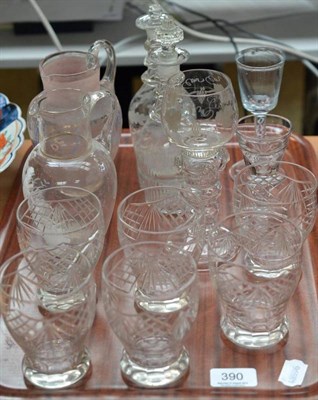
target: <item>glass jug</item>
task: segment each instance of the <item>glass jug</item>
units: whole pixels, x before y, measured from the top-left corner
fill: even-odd
[[[40,74],[44,90],[70,87],[71,88],[79,89],[86,93],[99,90],[107,90],[113,93],[116,100],[116,104],[112,126],[105,129],[105,107],[102,100],[95,106],[91,116],[91,128],[93,137],[107,148],[110,152],[113,159],[114,159],[118,149],[122,127],[122,111],[118,100],[115,94],[114,85],[116,69],[116,58],[114,49],[111,43],[106,40],[97,40],[89,47],[88,52],[78,51],[66,51],[54,53],[48,56],[41,61],[39,67]],[[106,52],[105,72],[100,81],[100,67],[98,55],[102,51]],[[30,136],[34,144],[37,144],[39,140],[39,132],[28,126]],[[30,114],[27,118],[30,119]]]
[[[104,214],[105,224],[107,230],[112,215],[117,191],[117,178],[115,166],[109,152],[96,140],[92,138],[90,127],[90,116],[97,102],[102,99],[107,100],[109,107],[115,108],[115,99],[109,91],[99,91],[87,94],[77,89],[67,88],[65,89],[56,89],[43,91],[30,106],[29,112],[38,131],[40,141],[32,150],[27,158],[22,171],[23,193],[26,198],[30,193],[45,188],[55,186],[74,186],[83,188],[95,194],[101,201]]]

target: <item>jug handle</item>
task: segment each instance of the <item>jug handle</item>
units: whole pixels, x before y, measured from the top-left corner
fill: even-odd
[[[94,42],[89,48],[88,52],[93,54],[94,56],[98,58],[98,55],[101,50],[105,51],[107,56],[105,63],[105,72],[100,82],[102,86],[114,90],[114,85],[116,70],[116,57],[114,48],[109,41],[105,39],[101,39]]]
[[[30,138],[31,139],[34,146],[38,144],[40,140],[40,136],[42,120],[39,113],[40,105],[41,101],[43,101],[46,97],[46,92],[42,91],[33,98],[30,103],[28,107],[26,121],[27,119],[27,127]]]
[[[113,92],[109,91],[111,90],[104,89],[104,90],[89,92],[84,96],[85,99],[85,97],[89,99],[89,112],[91,113],[93,109],[100,100],[107,98],[111,100],[111,112],[110,112],[106,121],[103,127],[103,132],[106,128],[110,133],[113,129],[113,126],[115,122],[116,118],[116,98]],[[111,150],[110,148],[109,151]]]

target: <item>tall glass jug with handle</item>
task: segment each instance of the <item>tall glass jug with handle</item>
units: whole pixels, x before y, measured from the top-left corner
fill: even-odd
[[[112,121],[112,127],[105,123],[109,115],[106,104],[102,101],[98,103],[91,114],[91,128],[93,137],[107,148],[114,159],[118,149],[122,127],[122,111],[118,100],[115,94],[114,85],[116,69],[116,58],[114,49],[111,43],[106,40],[97,40],[89,47],[88,52],[80,51],[65,51],[54,53],[49,55],[40,62],[39,69],[44,90],[50,89],[67,88],[65,87],[79,89],[86,93],[99,90],[107,90],[113,92],[115,99],[115,106],[114,111],[115,117]],[[34,127],[30,113],[28,113],[28,125],[30,137],[35,145],[39,140],[39,132]],[[100,72],[99,53],[106,53],[105,71],[100,81],[101,70]]]
[[[22,175],[24,196],[28,197],[31,192],[54,186],[74,186],[83,188],[95,194],[101,200],[105,221],[105,225],[107,230],[112,215],[117,191],[117,178],[115,166],[109,152],[98,142],[92,138],[90,127],[90,115],[96,103],[101,99],[106,100],[110,108],[114,109],[115,101],[113,94],[107,91],[100,91],[89,94],[85,94],[77,89],[68,88],[64,89],[56,89],[43,91],[37,98],[37,102],[33,102],[30,112],[40,134],[40,143],[33,148],[24,165]]]

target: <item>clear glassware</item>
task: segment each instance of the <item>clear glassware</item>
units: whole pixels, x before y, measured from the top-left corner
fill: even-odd
[[[183,32],[171,18],[156,9],[157,13],[149,14],[154,18],[148,18],[146,26],[150,26],[151,38],[147,47],[148,53],[145,60],[148,69],[142,76],[143,84],[131,101],[129,109],[129,124],[136,157],[139,183],[142,188],[153,186],[182,186],[182,176],[180,166],[180,150],[175,144],[170,142],[161,122],[162,91],[169,77],[181,70],[179,65],[188,59],[188,53],[184,50],[175,47],[183,38]],[[158,27],[154,30],[155,21]]]
[[[40,249],[29,249],[15,255],[3,263],[0,269],[0,287],[1,295],[0,310],[7,328],[14,340],[24,352],[22,367],[24,377],[29,383],[44,389],[58,389],[65,388],[78,382],[86,375],[90,368],[91,363],[89,354],[85,346],[85,340],[92,327],[95,315],[96,303],[96,286],[89,268],[89,261],[84,255],[68,246],[59,256],[44,248]],[[82,297],[80,302],[74,302],[64,309],[60,309],[56,312],[51,312],[46,309],[42,309],[39,299],[39,290],[54,290],[54,283],[47,279],[41,267],[45,264],[53,268],[62,264],[66,259],[67,271],[64,281],[63,292],[59,286],[60,302],[68,303],[70,298]],[[73,259],[73,265],[70,269],[69,259]]]
[[[277,163],[275,161],[272,170],[268,172],[268,162],[263,167],[261,164],[251,165],[244,168],[237,174],[234,181],[233,194],[233,206],[234,212],[240,212],[246,210],[253,210],[277,213],[286,217],[296,225],[301,231],[304,241],[311,231],[315,222],[317,210],[317,179],[311,171],[302,166],[289,162],[281,161]],[[254,172],[261,170],[266,170],[265,174]]]
[[[156,388],[174,385],[187,375],[189,369],[190,357],[184,345],[184,340],[197,316],[199,301],[199,295],[196,264],[190,253],[181,251],[178,247],[161,242],[138,242],[118,249],[105,260],[102,271],[102,296],[107,319],[112,329],[124,347],[120,363],[120,369],[125,380],[134,385],[150,388]]]
[[[179,188],[162,186],[157,186],[139,190],[128,195],[121,201],[117,209],[117,225],[119,241],[122,246],[136,242],[151,241],[160,241],[173,244],[182,250],[190,253],[198,263],[201,254],[204,239],[203,218],[203,213],[201,209],[193,206],[193,194],[187,190]]]
[[[288,119],[277,115],[267,114],[261,137],[257,129],[257,116],[252,115],[241,118],[238,122],[236,134],[238,142],[244,158],[244,165],[259,164],[256,168],[258,173],[266,174],[266,171],[271,172],[275,166],[275,163],[281,161],[284,156],[292,130],[292,124]]]
[[[224,169],[229,159],[225,144],[230,141],[236,130],[238,115],[236,99],[230,79],[224,74],[215,70],[195,69],[181,72],[169,79],[164,95],[162,106],[162,122],[171,141],[181,148],[181,160],[183,176],[183,185],[193,193],[198,205],[204,209],[205,217],[204,224],[207,231],[212,227],[218,218],[219,204],[218,200],[221,192],[220,172]]]
[[[241,98],[244,108],[255,116],[255,130],[260,137],[264,136],[267,114],[275,108],[277,104],[281,85],[285,60],[285,56],[280,50],[270,47],[252,47],[243,50],[236,55],[236,62],[238,79]],[[240,169],[244,167],[244,161],[240,161],[231,167],[230,174],[233,178]]]
[[[100,201],[93,193],[81,188],[63,186],[65,187],[52,187],[31,193],[28,198],[23,200],[19,205],[16,212],[17,222],[17,233],[20,249],[24,250],[28,248],[50,248],[52,252],[60,252],[60,246],[66,244],[77,250],[83,254],[88,258],[90,264],[89,269],[93,271],[99,259],[104,247],[105,235],[105,228],[103,214]],[[47,279],[57,282],[60,281],[62,285],[64,279],[62,271],[57,268],[46,272]],[[47,296],[47,300],[41,301],[49,304],[45,308],[58,307],[58,301],[54,301],[54,296]]]
[[[106,40],[97,40],[89,47],[88,52],[80,51],[64,51],[51,54],[43,59],[39,65],[40,74],[44,90],[48,90],[68,87],[81,90],[85,93],[102,90],[110,91],[114,96],[115,102],[112,112],[115,115],[109,116],[109,106],[104,97],[99,101],[91,115],[91,126],[92,136],[109,150],[113,159],[114,159],[117,153],[122,129],[122,113],[120,105],[115,93],[114,85],[116,70],[116,57],[114,49],[111,43]],[[39,132],[37,128],[37,124],[32,122],[32,112],[28,117],[28,128],[30,137],[35,145],[39,142]],[[99,55],[103,52],[106,54],[105,69],[103,76],[100,81],[100,70]],[[108,121],[111,117],[111,123]],[[37,102],[37,98],[33,101]],[[32,101],[30,107],[32,109]]]
[[[73,186],[85,189],[95,194],[101,200],[106,230],[107,230],[111,219],[117,192],[117,176],[115,166],[109,152],[99,143],[91,137],[89,118],[90,113],[95,101],[95,96],[99,97],[108,96],[104,91],[88,95],[77,89],[66,88],[43,91],[38,97],[38,103],[34,102],[31,111],[34,119],[37,123],[40,134],[40,142],[30,153],[24,165],[22,174],[23,190],[25,198],[35,191],[54,186]],[[114,98],[109,94],[109,102]]]
[[[288,320],[286,316],[288,304],[300,281],[302,272],[302,240],[300,230],[290,221],[278,214],[261,211],[244,211],[228,216],[218,223],[209,237],[209,262],[212,279],[216,286],[220,305],[221,316],[220,327],[225,337],[238,346],[250,349],[261,349],[275,346],[286,341],[289,330]]]

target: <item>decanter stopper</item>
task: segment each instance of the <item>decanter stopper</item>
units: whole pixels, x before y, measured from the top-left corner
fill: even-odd
[[[189,52],[176,46],[183,40],[184,36],[183,30],[177,25],[172,17],[168,17],[162,22],[161,26],[156,29],[154,39],[159,46],[148,53],[149,67],[152,66],[151,73],[151,79],[157,83],[156,88],[157,93],[156,97],[156,101],[150,112],[150,118],[160,121],[161,106],[162,100],[162,91],[164,86],[171,76],[180,72],[180,65],[186,61],[189,57]]]
[[[162,8],[157,0],[152,0],[152,4],[150,4],[148,10],[148,14],[142,16],[136,19],[136,25],[139,29],[146,30],[147,38],[144,44],[144,46],[147,52],[152,48],[150,47],[158,45],[154,39],[155,35],[155,30],[163,23],[161,22],[169,16],[164,13]]]

